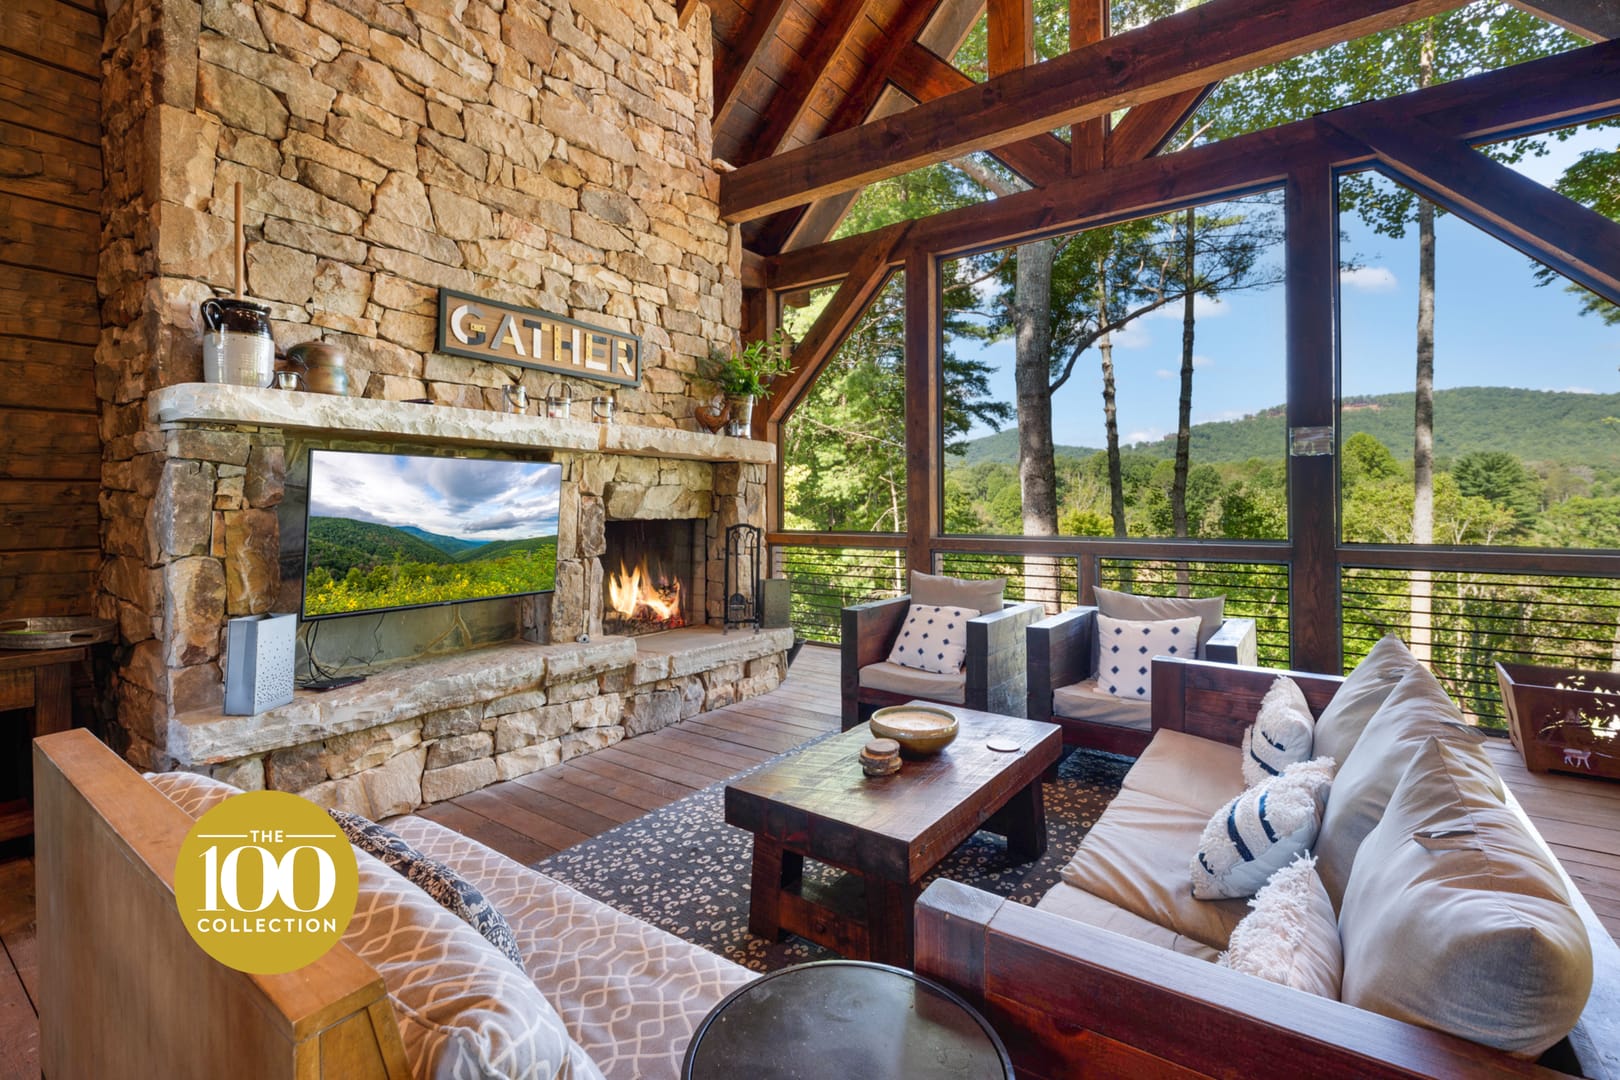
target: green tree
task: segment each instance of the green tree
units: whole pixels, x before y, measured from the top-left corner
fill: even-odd
[[[1481,498],[1511,512],[1516,520],[1519,532],[1527,532],[1542,508],[1541,481],[1513,455],[1502,451],[1482,451],[1463,455],[1452,467],[1452,474],[1462,495]]]

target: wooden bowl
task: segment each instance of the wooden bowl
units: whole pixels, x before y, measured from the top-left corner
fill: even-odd
[[[903,752],[919,756],[937,753],[952,742],[957,736],[959,724],[956,716],[946,709],[922,705],[904,705],[882,708],[873,713],[870,720],[870,730],[874,736],[892,739],[899,743]]]

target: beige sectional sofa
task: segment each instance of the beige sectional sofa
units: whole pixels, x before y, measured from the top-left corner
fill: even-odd
[[[1423,679],[1392,670],[1349,683],[1336,711],[1356,714],[1316,740],[1342,757],[1315,848],[1318,870],[1338,917],[1326,932],[1342,939],[1344,995],[1362,1008],[1235,972],[1215,963],[1250,908],[1247,899],[1195,900],[1189,885],[1189,865],[1211,816],[1245,788],[1237,743],[1278,671],[1160,658],[1153,670],[1153,738],[1052,889],[1030,910],[946,881],[933,884],[918,904],[917,967],[982,1005],[1009,1045],[1021,1075],[1060,1076],[1077,1053],[1103,1054],[1121,1075],[1156,1074],[1170,1062],[1194,1075],[1303,1076],[1554,1075],[1528,1060],[1556,1041],[1542,1063],[1574,1075],[1611,1076],[1620,1071],[1620,952],[1511,798],[1470,732],[1454,727]],[[1475,831],[1490,842],[1488,868],[1467,881],[1472,899],[1452,880],[1433,885],[1438,849],[1473,840]],[[1295,674],[1313,712],[1320,715],[1342,688],[1338,678]],[[1468,787],[1476,803],[1457,811],[1445,803]],[[1433,810],[1443,827],[1401,817]],[[1445,799],[1424,792],[1438,778]]]
[[[334,1078],[522,1077],[526,1080],[674,1078],[696,1026],[725,995],[757,977],[753,972],[603,904],[427,819],[407,815],[387,824],[412,846],[470,881],[509,922],[524,963],[521,971],[476,931],[397,873],[359,850],[361,897],[342,944],[308,968],[276,976],[249,976],[213,962],[188,939],[174,906],[172,877],[179,843],[194,819],[237,790],[219,782],[183,772],[143,778],[82,729],[44,738],[34,747],[40,814],[37,849],[43,1067],[53,1079],[126,1075]],[[111,1063],[141,1062],[135,1073]]]

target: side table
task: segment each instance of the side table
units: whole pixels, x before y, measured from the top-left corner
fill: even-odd
[[[0,710],[32,709],[29,739],[72,728],[72,681],[74,665],[89,657],[89,647],[80,645],[54,649],[28,650],[0,650]],[[33,830],[32,811],[28,799],[0,802],[0,842],[31,835]],[[29,774],[26,762],[22,773],[26,778]]]
[[[682,1080],[808,1080],[868,1077],[877,1080],[1009,1080],[1015,1075],[1004,1045],[986,1020],[963,999],[938,984],[899,968],[859,961],[835,960],[786,967],[739,988],[719,1003],[698,1026],[683,1062]]]

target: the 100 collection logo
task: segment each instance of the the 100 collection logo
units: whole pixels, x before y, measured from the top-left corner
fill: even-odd
[[[358,895],[358,872],[354,853],[341,829],[324,810],[302,797],[284,792],[262,791],[233,796],[200,817],[183,840],[175,872],[175,901],[190,936],[211,956],[230,967],[257,974],[281,973],[305,966],[326,953],[340,939],[352,917]]]

